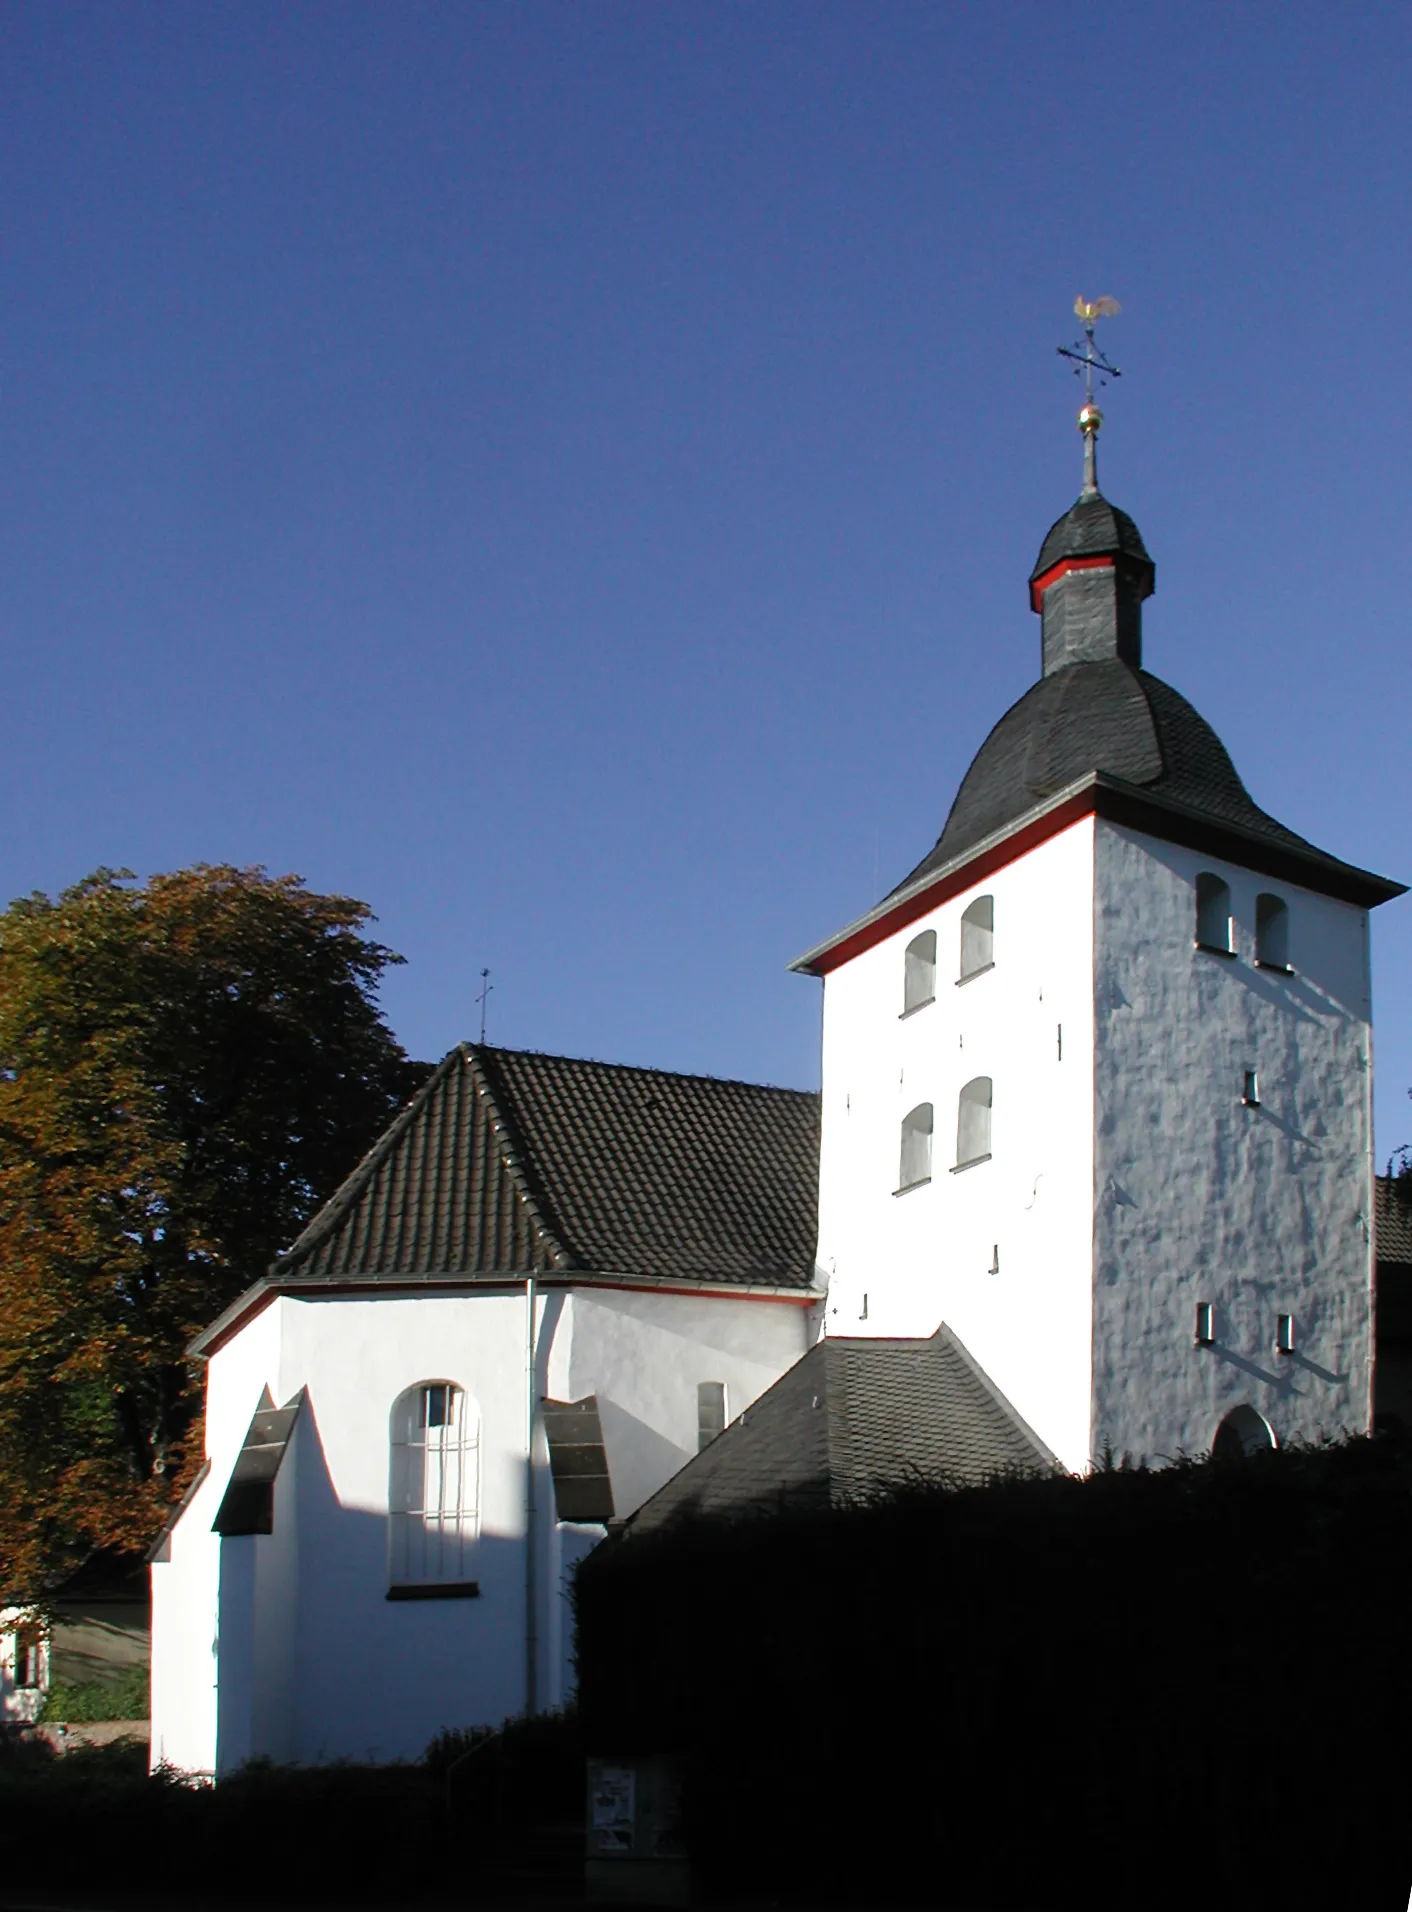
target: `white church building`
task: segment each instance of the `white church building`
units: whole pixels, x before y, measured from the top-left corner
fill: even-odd
[[[1106,1449],[1154,1458],[1366,1430],[1371,1423],[1374,1188],[1369,911],[1403,888],[1329,856],[1257,809],[1213,730],[1177,692],[1142,668],[1141,617],[1155,573],[1136,526],[1090,483],[1045,539],[1029,585],[1041,632],[1041,676],[981,745],[935,846],[892,894],[795,964],[824,982],[822,1095],[466,1045],[454,1050],[303,1236],[193,1346],[207,1364],[206,1464],[153,1556],[152,1760],[219,1774],[258,1754],[281,1760],[416,1757],[436,1731],[560,1705],[573,1686],[565,1574],[613,1519],[819,1488],[845,1492],[908,1460],[965,1477],[1020,1463],[1083,1470]]]

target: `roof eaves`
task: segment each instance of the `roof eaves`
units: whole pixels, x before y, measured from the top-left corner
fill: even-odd
[[[1242,850],[1255,853],[1245,859],[1249,865],[1366,906],[1375,906],[1405,893],[1408,886],[1344,862],[1313,846],[1284,842],[1167,795],[1129,782],[1102,771],[1090,771],[945,861],[917,875],[884,898],[873,908],[787,965],[795,973],[818,974],[821,961],[840,946],[897,915],[899,922],[881,931],[887,935],[906,924],[908,906],[941,884],[951,884],[973,865],[982,864],[1011,839],[1028,832],[1090,791],[1109,794],[1133,817],[1133,827],[1143,828],[1142,812],[1154,826],[1151,833],[1163,835],[1158,818],[1185,822],[1209,844],[1227,839],[1235,853],[1227,860],[1240,861]],[[1114,814],[1109,820],[1124,822],[1126,817]],[[1324,882],[1308,880],[1322,875]]]
[[[825,1300],[827,1289],[815,1283],[754,1281],[707,1275],[650,1276],[639,1273],[569,1267],[562,1270],[532,1274],[520,1270],[446,1274],[436,1272],[356,1275],[347,1273],[282,1280],[277,1276],[264,1277],[246,1290],[188,1345],[185,1352],[193,1359],[207,1359],[254,1314],[276,1298],[300,1299],[355,1294],[364,1298],[407,1299],[432,1291],[441,1294],[471,1294],[505,1288],[522,1289],[529,1279],[542,1288],[605,1288],[667,1294],[685,1293],[724,1298],[783,1301],[812,1306]]]
[[[815,973],[815,965],[843,942],[883,921],[941,883],[946,882],[1052,812],[1057,811],[1100,781],[1100,773],[1089,772],[944,862],[921,872],[882,899],[876,906],[788,964],[790,972]]]
[[[207,1457],[166,1520],[159,1534],[145,1554],[145,1561],[149,1565],[170,1560],[170,1540],[177,1525],[192,1503],[211,1472],[212,1461]]]
[[[1372,908],[1405,893],[1409,886],[1348,863],[1297,837],[1294,842],[1271,836],[1160,791],[1132,784],[1103,771],[1092,776],[1097,788],[1120,800],[1124,809],[1184,822],[1203,839],[1199,847],[1218,846],[1224,838],[1234,846],[1236,853],[1227,858],[1264,873],[1283,875],[1307,888]],[[1103,811],[1108,820],[1122,823],[1126,818],[1111,806]],[[1166,836],[1158,825],[1151,833]],[[1144,828],[1140,819],[1132,827]]]
[[[245,1290],[204,1329],[188,1343],[185,1352],[191,1359],[204,1359],[253,1313],[259,1311],[287,1288],[271,1275],[261,1278]]]
[[[555,1285],[641,1290],[645,1292],[690,1292],[728,1298],[779,1299],[813,1304],[825,1300],[827,1289],[814,1282],[745,1281],[710,1274],[658,1276],[604,1269],[574,1271],[561,1279],[555,1277]]]

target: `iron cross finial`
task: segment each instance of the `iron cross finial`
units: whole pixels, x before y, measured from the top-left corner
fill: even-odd
[[[1109,378],[1119,378],[1121,373],[1096,344],[1095,326],[1098,319],[1117,315],[1122,310],[1119,302],[1107,294],[1091,301],[1081,294],[1075,299],[1074,311],[1083,323],[1084,339],[1074,341],[1071,347],[1057,347],[1058,354],[1073,362],[1074,375],[1085,379],[1085,402],[1079,413],[1078,424],[1085,440],[1084,495],[1097,494],[1096,438],[1103,421],[1103,414],[1094,401],[1094,378],[1097,373],[1100,390]]]

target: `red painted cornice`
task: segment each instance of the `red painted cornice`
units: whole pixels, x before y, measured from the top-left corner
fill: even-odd
[[[1406,892],[1406,886],[1326,856],[1263,838],[1098,772],[1046,809],[1020,820],[1015,828],[969,857],[800,958],[790,967],[805,974],[826,975],[1091,814],[1171,843],[1205,852],[1214,858],[1368,909]]]
[[[898,902],[893,907],[844,933],[842,937],[793,966],[810,974],[825,975],[992,874],[1095,811],[1094,789],[1088,788],[1032,820],[1008,836]]]
[[[1046,590],[1062,576],[1073,571],[1114,567],[1114,558],[1110,555],[1089,557],[1068,557],[1061,560],[1029,584],[1031,609],[1037,613],[1041,612],[1043,596]]]

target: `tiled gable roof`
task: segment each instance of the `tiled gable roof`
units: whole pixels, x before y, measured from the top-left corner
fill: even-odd
[[[638,1510],[629,1524],[631,1532],[647,1532],[681,1518],[827,1506],[915,1477],[977,1482],[1006,1470],[1052,1468],[1056,1459],[998,1391],[951,1331],[943,1325],[928,1339],[829,1338],[818,1343],[745,1412]]]
[[[1378,1263],[1412,1266],[1412,1205],[1407,1184],[1398,1189],[1392,1176],[1378,1176],[1375,1183],[1375,1255]]]
[[[798,1091],[473,1045],[455,1048],[340,1191],[270,1272],[282,1287],[313,1280],[386,1281],[558,1272],[810,1288],[814,1279],[819,1121],[818,1097]]]

